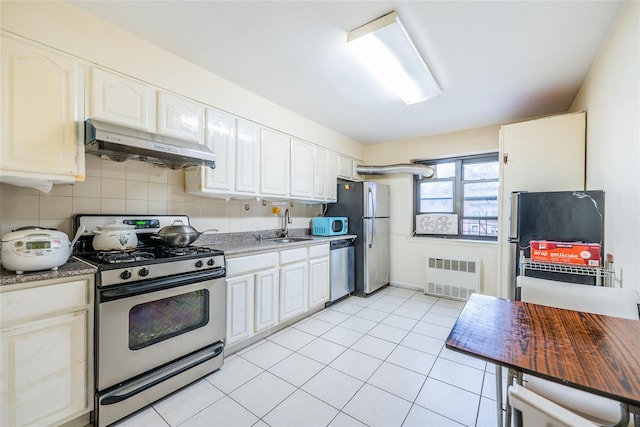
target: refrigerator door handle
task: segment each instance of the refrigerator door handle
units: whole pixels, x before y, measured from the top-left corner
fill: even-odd
[[[509,234],[508,238],[509,242],[519,241],[518,218],[519,194],[519,192],[512,192],[510,196],[510,225]]]
[[[376,217],[375,212],[375,205],[374,200],[373,193],[370,187],[368,189],[368,195],[372,212],[371,227],[370,225],[371,231],[368,247],[372,249],[372,245],[374,233],[374,218]]]

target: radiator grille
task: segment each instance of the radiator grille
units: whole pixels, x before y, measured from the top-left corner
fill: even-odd
[[[455,299],[468,300],[472,293],[479,292],[480,280],[480,260],[458,260],[433,257],[426,257],[426,282],[425,293],[439,296],[443,296]]]

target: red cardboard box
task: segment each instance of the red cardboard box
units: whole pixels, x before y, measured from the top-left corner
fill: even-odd
[[[576,265],[590,267],[600,267],[601,251],[601,245],[594,243],[570,242],[542,241],[531,241],[531,253],[530,257],[532,261],[539,262],[555,263]]]

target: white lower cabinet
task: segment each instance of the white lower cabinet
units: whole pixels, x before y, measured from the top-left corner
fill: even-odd
[[[329,300],[330,282],[329,242],[273,252],[227,259],[227,309],[226,346],[232,347],[287,320],[293,319],[313,309],[319,309]]]
[[[232,345],[251,337],[256,333],[276,324],[277,318],[278,286],[278,252],[269,253],[228,259],[227,264],[227,306],[226,345]]]
[[[93,410],[93,363],[93,337],[92,333],[93,317],[93,275],[81,277],[44,281],[33,287],[2,292],[1,299],[0,343],[2,363],[0,413],[0,426],[57,425],[73,420]]]
[[[278,320],[278,293],[279,289],[278,276],[278,272],[276,268],[255,274],[255,288],[254,295],[255,312],[254,331],[258,333],[270,327],[275,326]]]
[[[322,245],[314,246],[309,247],[309,304],[309,308],[313,308],[323,304],[330,300],[330,271],[329,244]]]
[[[308,276],[307,247],[299,248],[281,251],[280,256],[280,296],[279,321],[283,321],[291,318],[306,311],[308,307]]]
[[[229,345],[248,338],[253,335],[253,304],[254,282],[253,273],[239,277],[229,278],[226,280],[227,290],[227,303],[226,340],[226,344]]]

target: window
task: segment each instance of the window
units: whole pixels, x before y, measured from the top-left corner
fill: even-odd
[[[414,162],[431,166],[435,172],[432,178],[416,177],[415,184],[415,193],[416,233],[421,235],[470,238],[481,240],[496,240],[498,232],[498,208],[499,174],[498,153]]]

